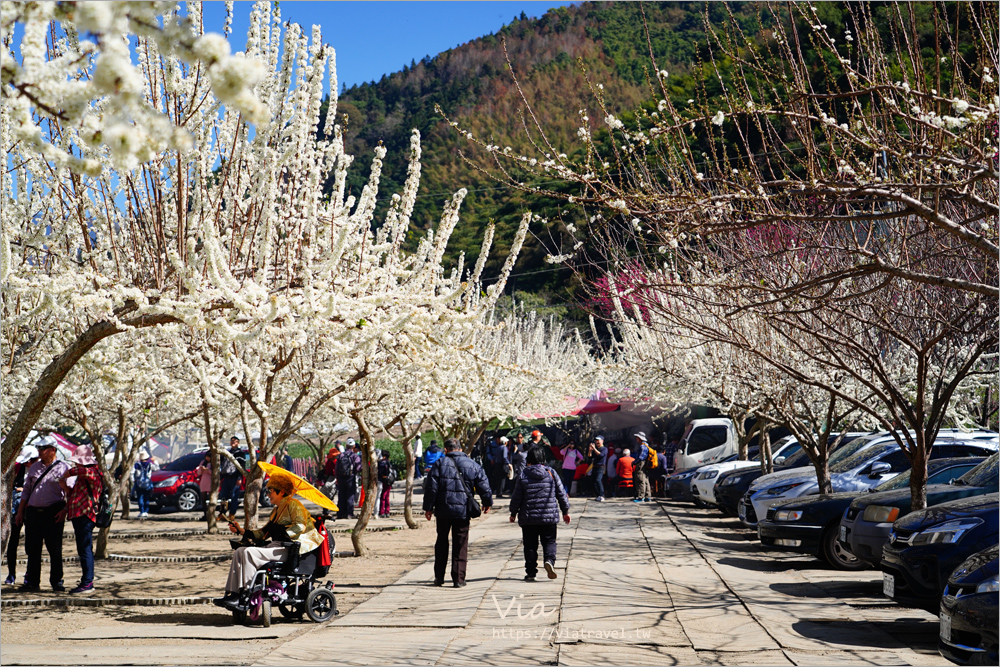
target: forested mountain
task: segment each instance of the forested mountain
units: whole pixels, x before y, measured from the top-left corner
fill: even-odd
[[[470,190],[449,250],[453,255],[465,251],[467,267],[478,255],[484,226],[491,218],[498,224],[495,248],[484,275],[495,275],[524,209],[552,215],[554,202],[528,201],[520,192],[498,187],[461,159],[460,149],[481,165],[488,159],[435,112],[436,104],[453,120],[483,140],[518,151],[531,151],[520,113],[523,105],[505,61],[504,46],[533,113],[560,152],[570,152],[580,145],[574,138],[582,123],[579,110],[588,109],[593,131],[599,127],[594,90],[598,84],[615,113],[629,110],[651,96],[647,77],[653,75],[641,8],[644,12],[658,68],[669,70],[672,93],[685,98],[693,89],[688,74],[697,67],[699,43],[704,44],[703,15],[728,11],[722,4],[685,2],[655,3],[590,3],[555,9],[537,19],[517,18],[498,32],[417,62],[376,82],[353,87],[341,93],[337,113],[348,117],[348,151],[364,164],[380,141],[389,150],[383,175],[384,192],[398,191],[404,179],[411,127],[421,130],[423,141],[423,176],[413,223],[420,229],[435,225],[444,201],[462,186]],[[571,272],[544,264],[544,250],[536,237],[548,237],[544,223],[534,225],[516,269],[512,289],[534,293],[560,293],[554,300],[564,299]],[[368,173],[353,169],[352,191],[359,193]],[[738,4],[730,9],[738,13],[748,10]]]

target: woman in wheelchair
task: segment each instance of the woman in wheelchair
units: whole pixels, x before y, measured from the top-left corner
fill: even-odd
[[[235,611],[240,609],[239,601],[241,589],[248,587],[253,581],[256,573],[265,563],[285,560],[288,556],[288,548],[281,546],[281,542],[298,542],[299,553],[303,555],[314,550],[323,543],[323,538],[318,531],[310,514],[299,500],[293,497],[294,487],[292,479],[286,476],[274,475],[268,480],[267,493],[274,507],[267,523],[263,528],[246,533],[237,523],[229,523],[231,532],[243,535],[243,541],[248,543],[248,537],[252,542],[235,550],[225,590],[225,596],[214,600],[215,604]],[[252,546],[254,542],[264,546]]]

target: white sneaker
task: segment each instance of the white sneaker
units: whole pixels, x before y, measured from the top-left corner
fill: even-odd
[[[596,498],[596,502],[605,502],[605,498],[602,496]]]

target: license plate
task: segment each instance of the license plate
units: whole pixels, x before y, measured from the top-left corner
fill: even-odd
[[[745,520],[746,518],[746,506],[742,503],[741,503],[738,508],[738,512],[740,520]]]
[[[847,542],[847,526],[840,526],[839,531],[839,538],[841,542]]]
[[[890,598],[894,598],[895,588],[894,576],[888,573],[883,573],[883,592],[885,596]]]
[[[949,641],[951,640],[951,626],[952,620],[949,614],[942,612],[940,614],[940,636],[942,640]]]

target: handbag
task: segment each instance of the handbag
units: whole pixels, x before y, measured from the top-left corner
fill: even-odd
[[[482,513],[480,505],[467,481],[455,462],[452,459],[452,463],[467,493],[466,504],[467,517],[470,519],[480,517]]]

